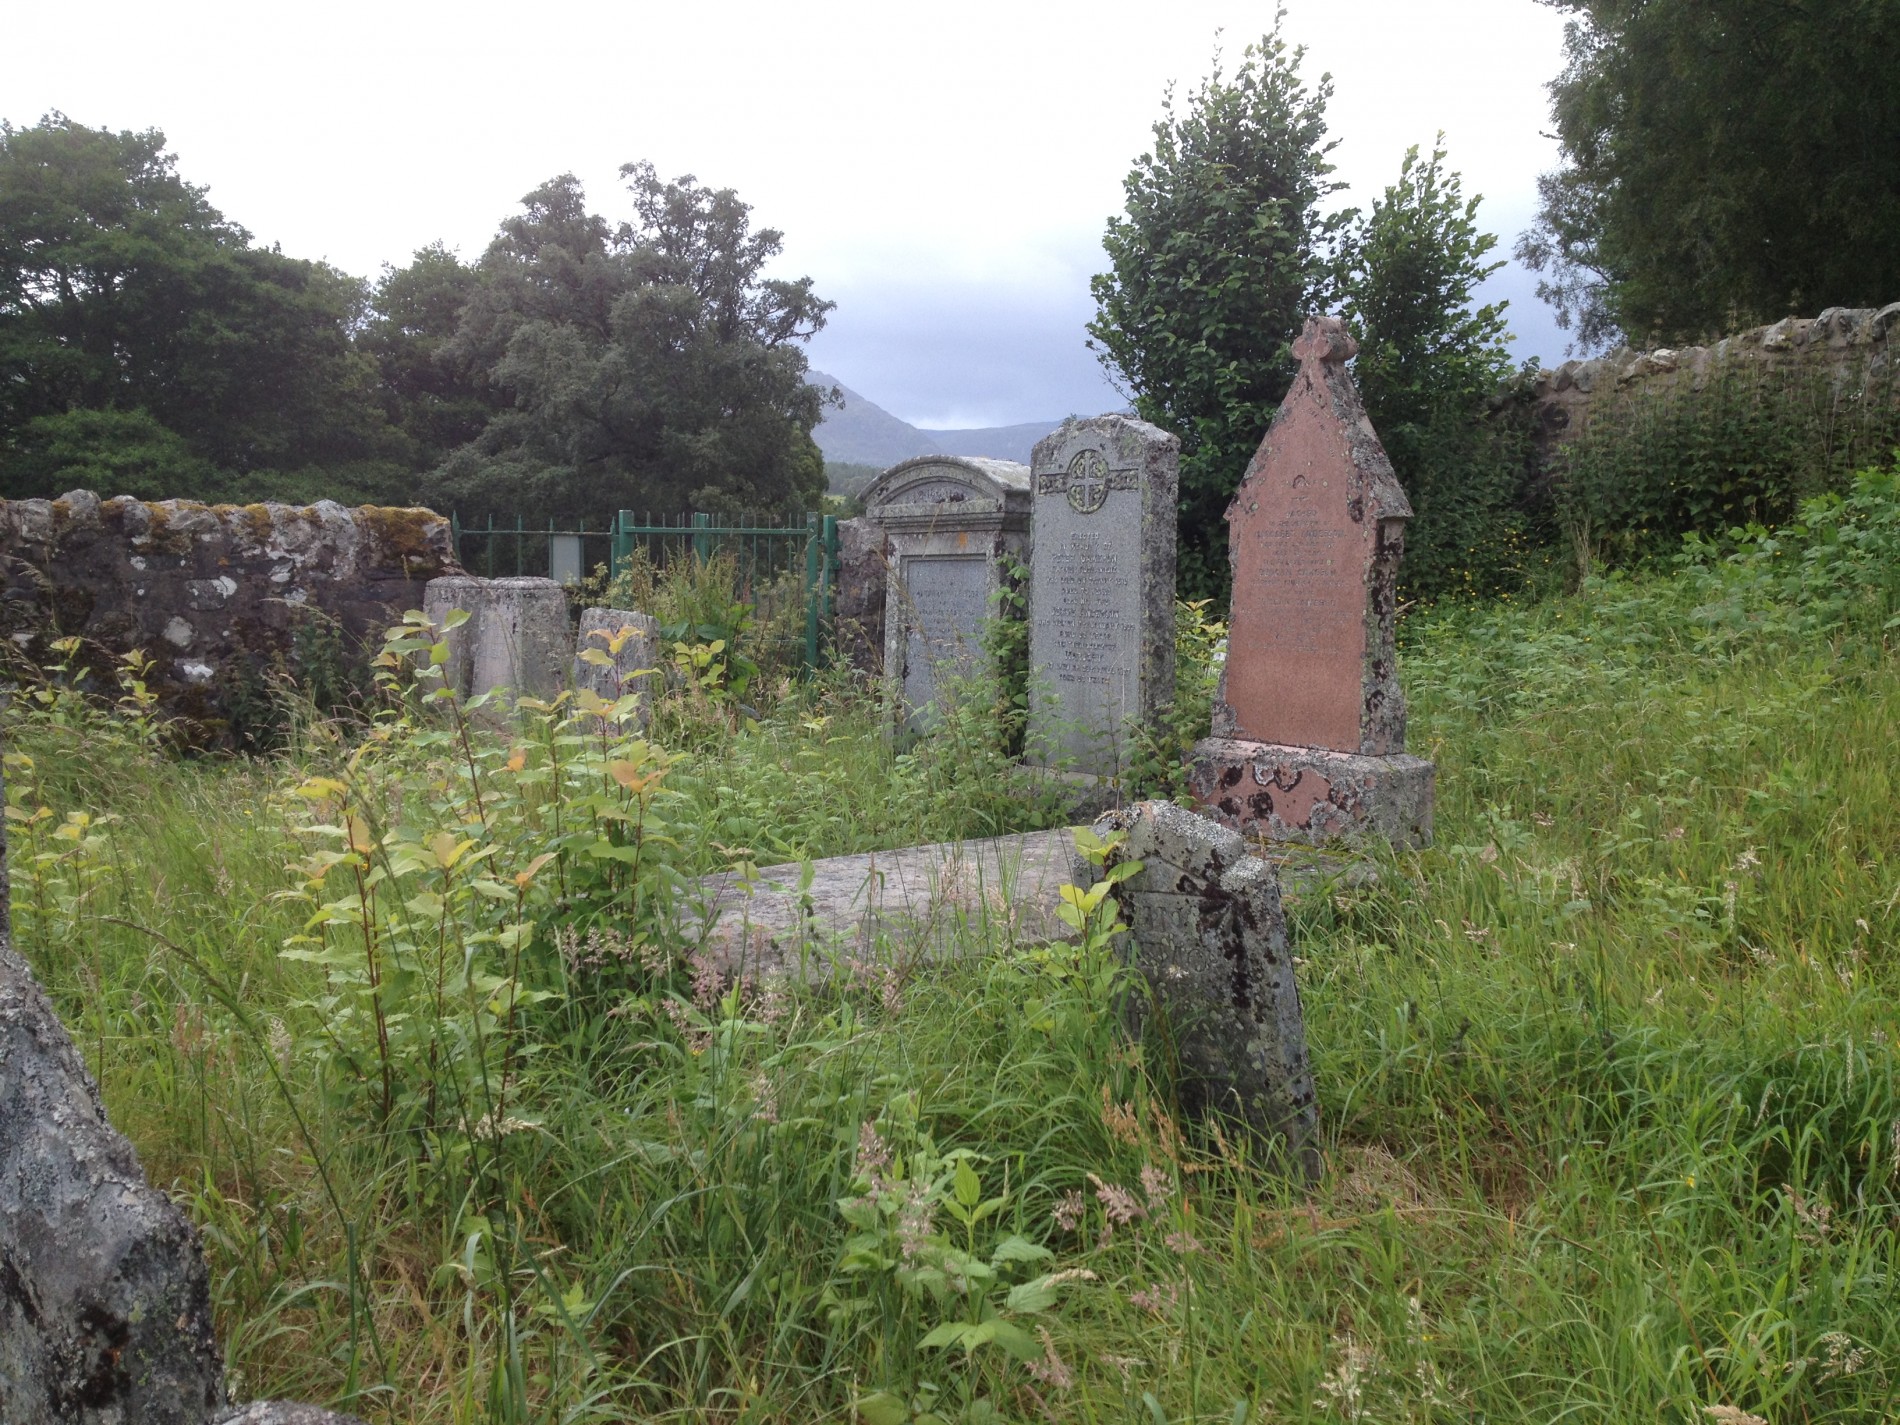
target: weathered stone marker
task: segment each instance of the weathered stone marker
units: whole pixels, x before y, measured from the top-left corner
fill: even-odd
[[[1033,449],[1034,531],[1030,586],[1031,756],[1042,763],[1097,776],[1114,776],[1124,768],[1129,727],[1150,721],[1173,694],[1178,440],[1158,428],[1133,418],[1111,415],[1066,422]]]
[[[1029,470],[1018,463],[959,456],[924,456],[898,464],[880,475],[864,493],[866,518],[882,530],[888,574],[884,616],[884,673],[905,714],[915,726],[933,705],[941,678],[980,667],[979,625],[994,612],[991,596],[1004,586],[1006,557],[1022,558],[1027,553],[1030,497]]]
[[[587,689],[610,703],[631,692],[640,696],[640,722],[645,724],[658,653],[658,625],[652,617],[636,611],[591,607],[583,610],[577,633],[573,663],[573,685],[577,691]],[[597,652],[601,657],[589,657],[590,652]]]
[[[1195,746],[1191,790],[1208,814],[1251,836],[1316,844],[1378,836],[1401,845],[1426,845],[1431,837],[1434,767],[1404,752],[1405,704],[1396,673],[1395,584],[1410,507],[1344,365],[1357,346],[1336,317],[1309,320],[1293,349],[1301,368],[1227,511],[1233,579],[1228,653],[1210,737]]]
[[[464,610],[471,617],[445,635],[451,653],[443,668],[445,684],[463,698],[504,689],[514,694],[550,699],[564,688],[571,658],[565,592],[554,580],[536,577],[486,579],[462,575],[432,579],[424,590],[424,611],[439,627],[451,610]]]
[[[1269,864],[1247,854],[1240,834],[1170,803],[1153,800],[1109,813],[1094,824],[1098,837],[1121,831],[1125,838],[1112,858],[1141,860],[1143,868],[1114,891],[1131,932],[1135,964],[1153,988],[1156,1004],[1166,1015],[1183,1076],[1182,1091],[1190,1107],[1232,1114],[1279,1144],[1310,1177],[1318,1168],[1317,1152],[1311,1142],[1317,1123],[1316,1100],[1277,875]]]

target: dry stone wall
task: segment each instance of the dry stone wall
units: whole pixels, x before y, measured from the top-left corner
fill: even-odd
[[[1601,357],[1570,361],[1540,374],[1532,390],[1538,443],[1545,454],[1586,431],[1594,414],[1631,395],[1698,391],[1723,372],[1755,371],[1767,374],[1816,373],[1842,384],[1892,394],[1896,391],[1894,360],[1900,349],[1900,301],[1878,308],[1830,308],[1813,318],[1790,317],[1706,345],[1638,351],[1622,348]]]
[[[349,658],[403,609],[420,607],[428,580],[457,571],[448,519],[424,509],[263,504],[229,506],[180,501],[152,503],[75,491],[57,500],[0,501],[0,633],[28,658],[44,664],[52,639],[77,634],[101,660],[140,648],[156,661],[150,679],[164,712],[189,719],[200,743],[230,743],[236,706],[275,664],[292,668],[319,646]]]

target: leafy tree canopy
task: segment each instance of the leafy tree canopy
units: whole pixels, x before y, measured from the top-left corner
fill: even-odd
[[[251,473],[378,460],[389,453],[388,430],[371,399],[376,371],[350,342],[366,297],[361,283],[333,269],[253,246],[248,232],[224,218],[198,188],[180,179],[161,133],[93,131],[54,113],[30,129],[0,124],[0,493],[45,494],[41,481],[77,483],[57,453],[85,448],[109,456],[116,430],[134,447],[120,464],[188,481],[173,494],[230,493],[198,487],[214,470],[225,487],[244,488]],[[114,457],[73,468],[109,471]]]
[[[437,475],[440,491],[463,508],[514,508],[519,501],[559,513],[627,507],[655,511],[773,509],[817,499],[824,491],[823,460],[810,434],[820,415],[821,394],[805,382],[804,342],[820,329],[833,304],[816,297],[809,279],[769,279],[763,269],[783,245],[778,230],[751,230],[748,207],[729,189],[707,189],[690,176],[663,184],[649,163],[624,165],[635,219],[615,225],[588,210],[579,180],[564,174],[526,196],[522,213],[508,218],[476,268],[476,283],[438,360],[484,377],[508,402],[479,436],[452,453]]]
[[[1566,28],[1566,66],[1549,88],[1564,164],[1540,180],[1542,203],[1536,225],[1519,239],[1518,255],[1544,275],[1538,290],[1587,351],[1622,340],[1685,341],[1834,305],[1880,305],[1900,297],[1900,8],[1876,0],[1543,0],[1573,15]]]
[[[1104,243],[1111,269],[1092,280],[1097,316],[1089,327],[1092,347],[1143,417],[1178,435],[1182,443],[1179,521],[1179,581],[1184,597],[1226,597],[1228,579],[1223,510],[1294,374],[1290,346],[1306,315],[1332,305],[1337,240],[1349,214],[1322,215],[1320,202],[1341,186],[1330,179],[1324,111],[1332,90],[1329,76],[1309,90],[1298,75],[1304,52],[1281,38],[1282,11],[1273,31],[1248,48],[1231,78],[1219,66],[1178,109],[1170,92],[1153,130],[1154,144],[1125,179],[1126,212],[1109,220]]]
[[[1420,595],[1489,590],[1511,580],[1511,562],[1523,535],[1519,501],[1523,453],[1512,446],[1510,424],[1488,422],[1484,416],[1515,365],[1506,346],[1505,303],[1479,303],[1478,286],[1503,263],[1487,259],[1498,240],[1477,225],[1478,197],[1465,198],[1458,174],[1447,169],[1442,133],[1428,160],[1414,147],[1406,153],[1399,176],[1364,218],[1355,218],[1342,246],[1339,280],[1345,316],[1360,344],[1353,370],[1370,417],[1414,506],[1403,573],[1408,594]]]

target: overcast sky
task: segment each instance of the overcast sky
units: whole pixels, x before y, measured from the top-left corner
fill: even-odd
[[[813,364],[916,425],[978,427],[1119,407],[1083,340],[1105,218],[1121,208],[1121,180],[1147,143],[1169,81],[1188,91],[1209,71],[1218,31],[1232,56],[1273,21],[1272,5],[1208,0],[969,0],[949,5],[570,2],[558,7],[342,1],[322,6],[95,0],[79,10],[13,1],[0,45],[0,116],[22,126],[55,108],[92,127],[164,129],[184,175],[260,239],[366,276],[439,238],[473,258],[526,191],[563,170],[579,174],[596,209],[617,220],[629,213],[616,170],[632,159],[739,191],[759,223],[785,231],[784,273],[809,275],[838,308],[810,350]],[[1395,175],[1404,150],[1444,129],[1451,157],[1505,253],[1534,210],[1536,174],[1554,165],[1543,86],[1559,69],[1562,18],[1534,0],[1288,0],[1287,34],[1308,47],[1306,74],[1333,73],[1330,125],[1349,201],[1366,206]],[[1519,354],[1561,359],[1564,343],[1525,273],[1499,273]]]

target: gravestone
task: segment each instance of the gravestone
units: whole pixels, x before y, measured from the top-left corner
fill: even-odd
[[[1067,422],[1033,449],[1034,535],[1030,586],[1031,754],[1036,761],[1102,777],[1116,776],[1126,764],[1130,724],[1148,724],[1172,697],[1174,674],[1174,605],[1179,440],[1156,427],[1130,417],[1111,415]]]
[[[424,611],[439,629],[450,611],[463,610],[470,618],[442,636],[450,648],[448,660],[443,666],[444,684],[462,698],[503,690],[515,695],[551,699],[565,687],[571,653],[565,591],[554,580],[537,577],[486,579],[462,575],[432,579],[424,590]]]
[[[591,607],[581,613],[573,662],[573,685],[577,692],[584,689],[611,703],[632,692],[639,697],[637,720],[644,728],[648,715],[659,650],[658,625],[652,617],[636,611]]]
[[[992,596],[1006,584],[1009,560],[1022,560],[1028,552],[1030,485],[1028,468],[1019,463],[962,456],[925,456],[900,463],[881,474],[865,491],[865,518],[882,533],[887,568],[884,619],[884,677],[913,727],[926,720],[944,677],[976,671],[981,665],[980,624],[997,612]]]
[[[581,534],[554,534],[549,536],[549,555],[550,577],[562,585],[579,583],[584,576],[583,540]]]
[[[1142,868],[1112,890],[1127,926],[1135,967],[1150,985],[1153,997],[1131,996],[1130,1011],[1137,1033],[1144,1014],[1158,1011],[1167,1017],[1167,1039],[1178,1061],[1180,1096],[1189,1109],[1229,1114],[1249,1124],[1309,1177],[1317,1175],[1317,1104],[1278,877],[1272,864],[1247,854],[1242,837],[1233,830],[1167,802],[1151,801],[1107,813],[1092,829],[1099,838],[1118,832],[1124,837],[1109,861],[1138,860]],[[1077,884],[1093,881],[1093,867],[1078,858]]]
[[[1301,368],[1227,511],[1233,580],[1228,650],[1210,736],[1195,747],[1190,787],[1207,814],[1251,836],[1316,844],[1378,836],[1404,846],[1430,844],[1434,773],[1433,764],[1404,754],[1406,708],[1396,672],[1395,587],[1409,505],[1344,365],[1358,349],[1338,318],[1310,318],[1293,348]]]

